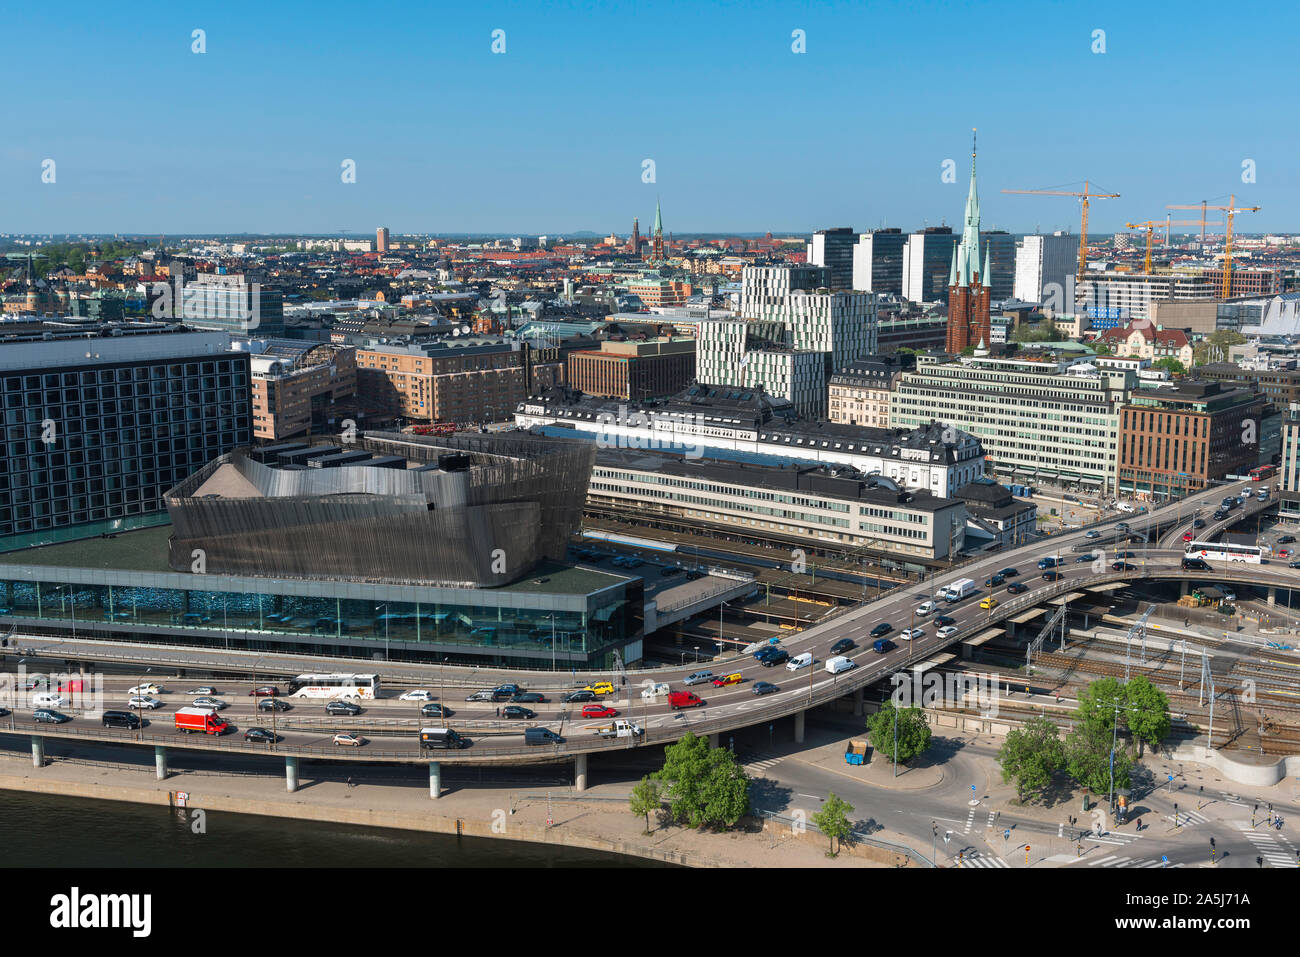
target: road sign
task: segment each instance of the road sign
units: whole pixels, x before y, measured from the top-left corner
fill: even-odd
[[[1168,867],[1169,860],[1167,856],[1162,855],[1161,862],[1163,867]]]
[[[1008,829],[1004,831],[1004,841],[1009,840],[1010,834],[1010,830]]]

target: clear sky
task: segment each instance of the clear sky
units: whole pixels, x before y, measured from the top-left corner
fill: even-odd
[[[1300,5],[1239,2],[991,2],[725,3],[356,2],[84,3],[13,4],[0,31],[0,61],[8,81],[0,114],[0,232],[369,232],[382,223],[396,232],[629,233],[634,214],[648,231],[659,195],[667,231],[804,231],[829,226],[916,228],[960,221],[968,177],[971,127],[978,127],[981,198],[986,229],[1079,228],[1076,199],[1000,195],[1000,188],[1080,187],[1083,180],[1122,197],[1093,203],[1092,230],[1109,233],[1129,220],[1164,219],[1166,203],[1238,200],[1264,209],[1237,218],[1240,231],[1300,230],[1300,130],[1294,69]],[[192,53],[194,29],[206,30],[206,54]],[[356,162],[356,183],[340,181],[345,159]],[[955,162],[956,183],[941,182],[945,159]],[[505,53],[493,54],[493,30],[505,31]],[[54,159],[55,183],[41,182],[45,159]],[[804,30],[806,53],[792,52],[794,30]],[[645,159],[654,160],[656,183],[642,182]],[[1242,182],[1245,160],[1255,161],[1255,183]]]

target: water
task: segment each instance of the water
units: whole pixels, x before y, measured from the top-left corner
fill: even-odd
[[[656,862],[586,850],[513,842],[216,812],[206,812],[206,833],[194,834],[188,811],[130,803],[0,791],[0,845],[5,867],[54,866],[72,868],[119,867],[482,867],[486,868],[611,867],[654,867]]]

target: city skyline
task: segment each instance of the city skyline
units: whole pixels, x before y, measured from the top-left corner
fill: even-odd
[[[1237,223],[1240,232],[1282,232],[1300,222],[1300,207],[1286,163],[1296,144],[1278,121],[1290,107],[1281,83],[1252,88],[1219,81],[1220,72],[1285,55],[1291,11],[1279,10],[1267,36],[1218,37],[1214,62],[1203,59],[1204,21],[1185,5],[1139,9],[1104,3],[1085,10],[1035,9],[1031,18],[1005,2],[956,12],[964,29],[933,31],[926,24],[955,12],[939,4],[836,5],[818,12],[774,2],[755,8],[690,7],[693,30],[682,34],[670,3],[658,18],[617,6],[592,13],[570,4],[540,12],[505,4],[407,11],[381,4],[337,27],[346,6],[262,8],[238,4],[182,17],[147,3],[126,22],[106,21],[89,5],[20,11],[5,55],[15,74],[42,77],[40,109],[14,99],[4,109],[9,141],[0,152],[0,199],[6,232],[183,234],[367,232],[384,222],[397,234],[624,233],[662,197],[667,232],[806,232],[829,226],[920,228],[958,220],[971,127],[979,127],[985,226],[1021,233],[1078,228],[1078,203],[1064,198],[1001,195],[1000,190],[1064,187],[1087,180],[1122,197],[1092,204],[1090,232],[1122,231],[1124,222],[1163,217],[1166,205],[1228,197],[1263,209]],[[84,70],[51,70],[55,62],[96,62],[106,51],[148,69],[103,71],[89,85]],[[355,160],[356,182],[341,182],[343,161]],[[49,159],[55,182],[41,181]]]

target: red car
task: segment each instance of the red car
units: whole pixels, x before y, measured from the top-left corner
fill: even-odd
[[[588,704],[583,707],[581,717],[585,719],[590,718],[612,718],[618,715],[618,711],[614,708],[599,704]]]
[[[1185,542],[1190,542],[1193,540],[1193,536],[1189,531],[1182,536],[1182,540]]]
[[[256,688],[249,692],[249,696],[260,697],[274,697],[280,695],[279,689],[274,686],[265,686]]]
[[[1277,555],[1282,558],[1287,558],[1291,556],[1293,550],[1286,548],[1282,548],[1278,550]]]

